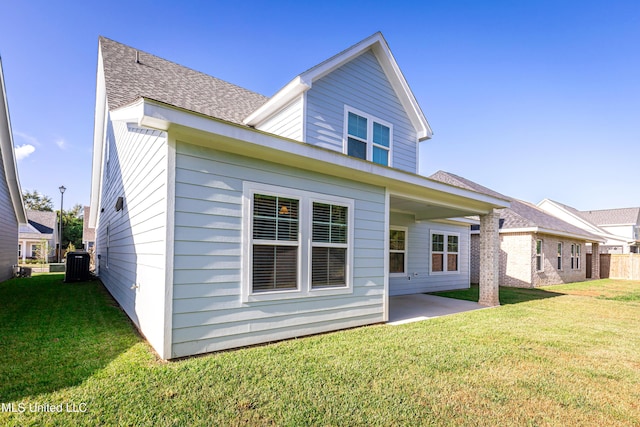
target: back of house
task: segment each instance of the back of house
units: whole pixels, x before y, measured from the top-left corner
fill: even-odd
[[[494,210],[509,205],[502,199],[434,181],[417,174],[418,143],[431,137],[431,129],[383,36],[378,32],[297,76],[270,98],[106,38],[99,40],[91,209],[88,226],[96,228],[96,269],[104,284],[162,358],[173,358],[387,321],[390,295],[469,287],[469,227],[463,216],[477,215],[498,220]],[[497,278],[486,280],[486,304],[497,304]]]

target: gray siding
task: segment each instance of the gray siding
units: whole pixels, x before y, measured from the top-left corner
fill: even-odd
[[[96,252],[99,257],[99,276],[106,287],[156,349],[162,349],[164,336],[165,277],[167,178],[167,146],[165,134],[157,131],[136,128],[125,123],[108,121],[107,142],[109,146],[109,162],[105,161],[101,202],[96,233],[97,244]],[[117,197],[124,197],[124,210],[115,211]],[[137,284],[138,288],[131,288]]]
[[[432,222],[422,222],[416,223],[412,215],[391,213],[390,225],[408,227],[408,266],[407,276],[411,276],[411,281],[406,277],[389,277],[389,292],[391,296],[396,295],[411,294],[465,288],[470,287],[470,267],[469,263],[470,233],[468,226],[456,226]],[[430,234],[431,230],[439,232],[450,232],[459,234],[459,272],[450,274],[430,274],[431,255]]]
[[[219,350],[383,321],[384,273],[383,267],[384,227],[384,189],[334,178],[298,169],[247,158],[178,142],[176,160],[176,194],[173,311],[173,357]],[[344,295],[303,297],[276,301],[242,302],[241,293],[242,267],[242,206],[243,184],[244,180],[355,199],[353,293]]]
[[[256,127],[257,129],[302,142],[303,140],[303,94],[276,114]]]
[[[3,163],[0,157],[0,281],[4,281],[12,276],[12,266],[17,263],[18,225],[14,208],[11,198]],[[0,156],[5,154],[0,149]]]
[[[392,166],[413,173],[417,171],[416,155],[417,143],[416,133],[400,102],[375,56],[370,50],[361,55],[324,77],[313,83],[312,87],[307,93],[307,108],[306,141],[311,144],[343,152],[344,110],[345,104],[393,124],[393,151]]]

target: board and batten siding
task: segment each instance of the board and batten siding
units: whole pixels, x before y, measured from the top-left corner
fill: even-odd
[[[175,210],[172,357],[191,355],[375,323],[383,321],[384,279],[384,210],[385,202],[384,189],[246,157],[222,152],[178,141],[176,149],[176,199]],[[354,199],[354,231],[353,292],[349,294],[314,296],[277,300],[242,302],[243,185],[246,181]]]
[[[397,226],[407,227],[408,253],[406,277],[391,276],[389,280],[389,296],[421,293],[466,288],[470,287],[470,267],[469,263],[470,237],[469,226],[457,226],[448,224],[426,221],[416,222],[412,215],[391,212],[390,227]],[[459,253],[458,257],[459,271],[455,273],[430,273],[431,253],[431,231],[441,233],[457,233],[459,237]]]
[[[256,126],[257,129],[302,142],[303,140],[303,117],[304,95],[301,95],[294,100],[273,116]]]
[[[417,138],[415,130],[397,96],[373,52],[369,50],[325,76],[315,81],[307,93],[306,136],[305,141],[314,145],[343,152],[344,123],[345,119],[344,112],[345,104],[392,124],[393,128],[393,142],[392,167],[413,173],[417,173]]]
[[[18,224],[7,181],[6,173],[4,167],[1,156],[0,158],[0,282],[11,278],[13,271],[11,267],[17,263],[18,229]],[[5,155],[0,150],[0,156]]]
[[[165,323],[164,315],[165,297],[167,175],[167,156],[168,151],[166,135],[159,131],[137,128],[133,125],[117,121],[108,121],[106,139],[108,154],[104,160],[101,202],[96,232],[96,253],[98,257],[98,274],[104,285],[156,350],[160,353],[164,343]],[[123,210],[116,211],[117,197],[124,197]]]

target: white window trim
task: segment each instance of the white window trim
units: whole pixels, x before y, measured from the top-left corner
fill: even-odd
[[[577,244],[573,243],[575,244],[571,244],[571,269],[574,270],[580,270],[581,268],[581,264],[580,260],[581,256],[581,249],[580,244]]]
[[[534,257],[536,264],[536,272],[540,272],[544,271],[544,241],[541,239],[536,239],[536,245],[534,248],[534,253],[535,257]],[[540,269],[537,268],[537,257],[540,256]],[[540,253],[538,256],[537,249],[537,243],[540,242]]]
[[[429,275],[446,275],[461,274],[460,264],[461,244],[460,233],[435,230],[431,230],[429,236]],[[432,254],[433,256],[433,235],[435,234],[444,235],[443,260],[443,271],[433,271],[432,266],[433,268]],[[448,236],[458,236],[458,269],[454,271],[450,271],[446,270],[447,265],[448,245]]]
[[[400,273],[393,273],[389,272],[389,277],[404,277],[408,276],[408,227],[396,226],[390,226],[389,229],[390,231],[395,230],[400,231],[404,231],[405,235],[405,246],[404,250],[393,250],[389,248],[389,253],[387,256],[389,257],[391,253],[404,253],[404,272]],[[389,238],[389,246],[390,244],[390,236]]]
[[[353,199],[254,182],[245,181],[243,185],[243,208],[242,227],[243,231],[242,270],[242,302],[272,301],[328,295],[353,294],[353,263],[354,241],[354,203]],[[252,292],[253,222],[253,194],[262,194],[299,200],[299,223],[298,268],[297,289],[256,292]],[[311,270],[312,234],[312,212],[313,202],[344,206],[348,207],[347,225],[348,229],[347,238],[347,250],[345,274],[346,284],[341,287],[312,288]]]
[[[393,167],[393,125],[386,121],[345,104],[344,108],[343,127],[343,153],[348,155],[348,140],[349,136],[348,131],[348,114],[351,113],[358,115],[367,119],[367,129],[366,152],[366,160],[373,162],[373,145],[378,146],[381,148],[386,149],[388,148],[373,143],[373,122],[376,122],[389,128],[390,134],[389,138],[388,157],[388,167]],[[360,139],[356,137],[355,139]]]

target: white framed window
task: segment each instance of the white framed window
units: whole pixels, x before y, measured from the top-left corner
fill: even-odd
[[[459,242],[460,238],[458,233],[450,233],[435,231],[430,232],[431,242],[431,263],[430,270],[432,274],[447,273],[459,273]]]
[[[349,206],[325,203],[312,201],[311,284],[312,289],[316,289],[347,286],[347,267],[348,233],[349,229],[348,222]]]
[[[581,245],[577,244],[572,244],[571,247],[571,269],[578,270],[580,269]]]
[[[389,272],[391,276],[406,276],[407,272],[407,262],[408,258],[407,253],[407,243],[408,229],[405,227],[390,227],[389,238]]]
[[[344,143],[343,152],[348,155],[377,163],[386,166],[392,166],[393,127],[390,123],[351,107],[345,105],[344,120]]]
[[[537,240],[536,241],[536,271],[543,271],[543,247],[542,245],[543,241],[539,239]]]
[[[562,270],[562,260],[563,244],[562,242],[558,242],[557,247],[557,268],[558,270]]]
[[[274,300],[320,295],[352,293],[353,213],[353,200],[339,197],[245,181],[243,196],[243,231],[244,235],[243,258],[243,302]]]
[[[38,253],[38,245],[36,244],[31,244],[31,252],[30,256],[34,258],[37,257]]]
[[[297,289],[298,285],[299,257],[299,200],[292,198],[254,193],[253,197],[252,222],[252,293],[262,292]]]

